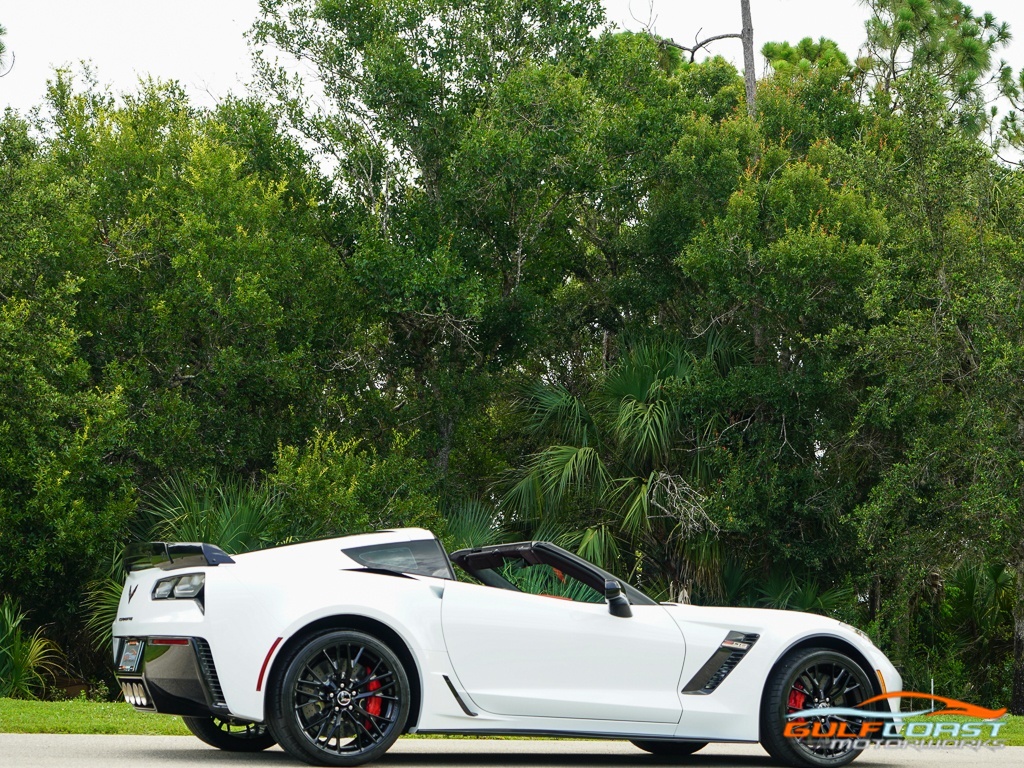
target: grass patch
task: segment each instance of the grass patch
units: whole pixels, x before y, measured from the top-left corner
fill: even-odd
[[[111,703],[90,701],[83,698],[57,702],[28,701],[0,698],[0,732],[13,733],[90,734],[135,735],[191,735],[179,717],[136,712],[131,706],[124,702]]]
[[[89,701],[82,698],[59,702],[26,701],[0,698],[0,732],[11,733],[146,735],[191,735],[179,717],[136,712],[125,702],[110,703]],[[997,737],[1009,746],[1024,747],[1024,716],[1006,715],[1004,724]],[[970,718],[954,717],[942,717],[943,721],[969,722]],[[921,717],[910,721],[925,721],[934,719]]]
[[[1024,746],[1024,716],[1005,715],[1001,720],[1005,722],[998,732],[996,739],[1009,746]],[[971,722],[979,722],[975,719],[964,717],[943,715],[938,717],[924,717],[908,718],[904,721],[909,723],[933,721],[966,723]],[[986,726],[982,731],[983,737],[987,738],[990,731]],[[965,739],[970,739],[970,737],[961,737]]]

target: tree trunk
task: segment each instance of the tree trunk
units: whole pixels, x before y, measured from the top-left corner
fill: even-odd
[[[742,26],[741,37],[744,61],[744,73],[747,110],[750,117],[755,117],[756,79],[753,32],[750,4],[750,0],[741,0]]]
[[[453,446],[453,440],[456,424],[456,419],[454,415],[448,412],[441,406],[438,416],[438,425],[439,447],[435,460],[435,465],[444,479],[448,474],[450,454]]]
[[[1014,613],[1014,653],[1013,658],[1011,699],[1009,709],[1010,713],[1016,715],[1024,715],[1024,570],[1020,566],[1016,570],[1018,575],[1017,592]]]

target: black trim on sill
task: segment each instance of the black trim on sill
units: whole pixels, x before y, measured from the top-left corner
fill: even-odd
[[[728,676],[750,650],[759,638],[758,634],[746,634],[736,631],[730,631],[719,647],[684,687],[681,693],[693,695],[707,695],[713,692]]]
[[[478,713],[472,711],[468,706],[460,695],[447,675],[442,675],[443,678],[460,707],[465,714],[472,717],[477,717]]]
[[[579,740],[637,740],[670,742],[703,741],[702,736],[691,736],[673,737],[636,733],[630,734],[618,732],[598,732],[586,733],[566,730],[518,729],[474,729],[417,729],[414,733],[425,735],[439,735],[500,736],[542,737],[565,738]],[[754,740],[725,739],[714,739],[715,743],[758,743]]]

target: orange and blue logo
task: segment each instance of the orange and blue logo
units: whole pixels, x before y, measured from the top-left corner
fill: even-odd
[[[800,709],[787,715],[783,734],[789,738],[871,743],[893,740],[893,745],[938,746],[1002,746],[996,739],[1005,722],[999,719],[1007,713],[1005,708],[994,710],[942,696],[908,691],[886,693],[870,698],[853,707],[837,707],[825,706]],[[893,699],[929,701],[929,707],[903,712],[881,711],[876,706]],[[947,720],[951,716],[968,720]]]

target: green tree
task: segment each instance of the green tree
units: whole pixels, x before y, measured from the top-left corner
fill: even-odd
[[[838,65],[849,68],[850,64],[848,57],[841,51],[835,41],[822,37],[816,42],[808,36],[794,46],[787,42],[770,42],[765,44],[760,51],[775,71],[784,70],[788,67],[796,67],[807,72],[813,66],[823,67]]]
[[[267,486],[277,494],[287,531],[299,531],[302,538],[334,536],[406,526],[423,527],[443,536],[444,528],[432,473],[422,460],[409,454],[407,437],[394,436],[388,455],[382,456],[372,449],[362,448],[357,441],[339,442],[335,434],[316,434],[304,447],[279,446],[273,471],[267,475]]]
[[[256,103],[230,100],[208,114],[191,109],[176,86],[148,83],[119,103],[94,85],[77,88],[68,74],[59,72],[50,87],[47,118],[31,131],[28,123],[9,112],[0,123],[0,320],[0,552],[3,589],[32,601],[34,619],[57,624],[61,646],[73,648],[71,667],[88,670],[96,664],[74,639],[82,617],[81,600],[66,585],[86,585],[106,572],[106,564],[128,536],[140,494],[164,474],[180,474],[190,479],[220,472],[253,475],[272,466],[279,441],[301,444],[333,414],[351,382],[331,372],[344,353],[346,309],[320,229],[317,181],[294,142],[287,142],[273,117]]]
[[[760,83],[759,123],[764,135],[774,137],[801,155],[806,154],[816,141],[828,141],[846,147],[859,140],[866,114],[857,97],[857,89],[862,81],[862,71],[851,66],[847,57],[832,40],[821,38],[816,43],[810,38],[805,38],[797,44],[769,42],[761,50],[773,69],[771,75]]]
[[[1011,72],[1004,62],[996,63],[993,56],[1011,40],[1009,26],[988,12],[977,14],[960,0],[862,0],[873,13],[867,23],[866,57],[857,64],[867,73],[872,95],[885,108],[896,110],[903,107],[902,90],[896,86],[903,77],[927,75],[936,79],[949,106],[957,115],[961,126],[977,134],[986,126],[987,116],[985,87],[1008,81]]]
[[[83,281],[54,264],[63,244],[54,233],[70,219],[68,195],[77,185],[72,179],[53,184],[41,164],[41,148],[30,138],[27,123],[8,112],[0,123],[0,185],[5,205],[0,206],[0,479],[0,580],[4,594],[17,595],[32,603],[34,617],[44,623],[60,620],[58,642],[69,648],[79,601],[66,585],[87,583],[94,574],[95,564],[112,547],[132,513],[135,499],[131,469],[118,460],[132,432],[123,390],[94,379],[84,351],[89,339],[76,314]]]
[[[610,567],[620,552],[643,552],[634,569],[651,589],[686,596],[696,580],[708,581],[708,574],[699,572],[701,564],[693,555],[692,538],[718,527],[706,514],[700,489],[705,479],[704,453],[708,435],[723,427],[721,413],[695,414],[687,409],[689,390],[700,375],[725,376],[737,361],[736,352],[721,340],[712,338],[702,359],[679,346],[662,342],[637,343],[609,370],[588,398],[578,397],[557,383],[534,386],[521,406],[531,432],[552,442],[528,460],[504,501],[509,513],[528,520],[563,520],[585,528],[579,549]]]
[[[956,126],[941,83],[927,76],[907,78],[900,86],[903,114],[877,124],[848,165],[861,179],[862,188],[890,212],[888,233],[863,302],[869,322],[859,330],[838,329],[831,340],[853,351],[834,372],[838,384],[856,395],[847,458],[869,470],[866,498],[855,514],[873,572],[882,574],[877,589],[889,593],[879,606],[895,646],[910,653],[914,631],[905,608],[924,572],[967,559],[1002,563],[1018,574],[1021,568],[1022,513],[1019,481],[1021,404],[1014,371],[1020,371],[1022,344],[1020,231],[1016,174],[1008,174],[995,163],[990,149]],[[1015,691],[1011,707],[1024,708],[1023,686]],[[1024,659],[1018,649],[1014,678],[1019,681]],[[1024,614],[1018,590],[1017,619]]]
[[[53,135],[47,157],[52,175],[75,180],[81,192],[70,199],[73,216],[55,236],[63,243],[54,266],[78,274],[85,299],[76,306],[80,324],[91,329],[85,352],[94,376],[124,390],[136,431],[131,445],[132,457],[144,480],[165,470],[201,472],[213,467],[228,473],[252,473],[269,466],[278,440],[301,441],[320,423],[337,384],[324,374],[340,354],[326,333],[342,338],[348,329],[335,262],[320,234],[314,181],[303,168],[304,155],[277,133],[276,122],[254,105],[230,100],[210,114],[196,114],[174,84],[147,83],[119,108],[95,88],[77,92],[69,78],[61,74],[51,88]],[[250,147],[261,144],[262,157]]]
[[[385,439],[389,429],[415,422],[421,448],[446,478],[454,455],[473,450],[474,433],[467,429],[490,404],[508,396],[523,368],[543,359],[560,368],[622,324],[623,304],[634,302],[625,287],[652,286],[638,294],[634,304],[657,305],[671,288],[657,268],[671,265],[671,256],[652,248],[635,259],[644,207],[681,120],[698,104],[664,67],[658,45],[647,35],[589,35],[600,20],[599,4],[574,0],[527,3],[516,0],[489,0],[463,4],[426,0],[402,2],[266,2],[250,37],[263,51],[261,82],[294,124],[326,154],[338,159],[332,196],[351,224],[352,238],[337,238],[337,252],[358,293],[356,321],[363,330],[349,361],[376,385],[354,391],[350,399],[361,425]],[[302,84],[269,58],[271,50],[315,62],[315,76]],[[303,97],[310,87],[325,93],[325,109],[307,109]],[[451,481],[477,493],[486,485],[461,476]]]

